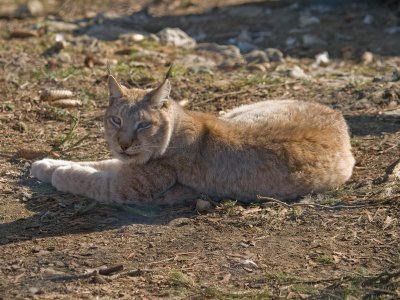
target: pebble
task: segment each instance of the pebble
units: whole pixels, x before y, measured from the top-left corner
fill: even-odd
[[[160,42],[170,45],[173,45],[177,47],[181,47],[187,49],[191,49],[195,47],[196,45],[196,41],[179,28],[164,28],[164,29],[157,33],[157,35],[160,39]]]
[[[57,21],[49,20],[47,21],[46,22],[46,27],[49,32],[71,32],[78,29],[79,27],[78,25],[71,23],[61,21]]]
[[[310,78],[309,76],[305,74],[304,70],[298,66],[295,66],[289,71],[289,75],[294,78],[304,79],[308,79]]]
[[[92,36],[98,39],[103,40],[114,40],[119,39],[121,35],[129,33],[129,30],[121,27],[108,25],[94,25],[89,28],[86,32],[87,35]]]
[[[222,56],[222,60],[223,60],[219,65],[219,66],[224,67],[231,66],[242,65],[246,62],[245,61],[244,57],[242,56],[239,48],[233,45],[221,45],[214,43],[202,43],[197,46],[196,50],[203,50],[217,53]]]
[[[373,53],[372,53],[368,51],[367,51],[363,53],[361,59],[363,65],[368,65],[372,63],[373,63],[374,59],[374,57]]]
[[[214,60],[207,58],[203,56],[192,54],[188,54],[176,61],[180,64],[185,66],[189,68],[195,68],[199,67],[206,68],[212,68],[216,66],[216,62]]]
[[[328,44],[324,40],[315,35],[310,34],[306,34],[302,36],[302,40],[303,46],[308,47],[319,46]]]
[[[269,60],[269,61],[274,62],[282,62],[284,61],[284,57],[282,52],[278,49],[274,48],[269,48],[265,49],[265,52]]]
[[[318,66],[324,67],[328,66],[330,62],[329,55],[327,51],[324,51],[324,52],[317,54],[315,58],[315,64]]]
[[[230,17],[244,19],[253,19],[261,17],[264,13],[261,7],[260,6],[252,5],[249,5],[245,6],[232,6],[227,12],[227,13]]]
[[[42,2],[38,0],[31,0],[26,4],[21,4],[17,9],[15,13],[15,16],[20,18],[29,17],[34,17],[42,15],[44,11],[44,8]]]
[[[211,205],[210,202],[200,199],[198,199],[196,203],[196,210],[199,212],[203,212],[207,211],[211,209]]]
[[[400,32],[400,26],[391,26],[393,27],[389,27],[384,30],[385,33],[392,34],[396,34]]]
[[[43,290],[39,289],[41,288],[34,287],[30,287],[29,290],[30,293],[36,295],[42,294],[44,293]]]
[[[371,25],[373,23],[374,19],[375,18],[371,15],[367,14],[367,16],[366,14],[363,20],[363,23],[367,25]]]
[[[245,60],[246,58],[247,63],[260,63],[269,62],[269,59],[266,53],[267,52],[265,52],[261,50],[254,50],[244,55]]]
[[[247,69],[251,71],[255,71],[266,72],[266,67],[262,64],[252,64],[247,66]]]
[[[98,275],[91,277],[90,282],[90,283],[97,284],[106,284],[108,281],[101,276],[99,275]]]
[[[139,33],[128,33],[120,35],[120,38],[123,40],[136,42],[140,42],[144,40],[145,38],[145,36],[143,34]]]
[[[320,23],[320,19],[318,17],[309,15],[310,14],[301,14],[299,18],[299,22],[301,27],[304,27],[315,24],[319,24]]]

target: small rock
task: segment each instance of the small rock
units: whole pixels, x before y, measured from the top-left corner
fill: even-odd
[[[91,277],[90,282],[90,283],[97,284],[106,284],[108,281],[101,276],[99,275],[98,275]]]
[[[213,52],[217,53],[217,54],[221,55],[222,60],[223,61],[219,62],[219,66],[226,67],[226,66],[230,66],[243,65],[245,62],[245,60],[241,54],[239,48],[233,45],[221,45],[214,43],[203,43],[198,45],[196,49],[201,51],[202,50]]]
[[[16,29],[12,31],[11,30],[9,37],[12,38],[25,38],[36,37],[38,36],[38,32],[33,30],[20,29]]]
[[[326,51],[325,51],[321,53],[316,55],[315,60],[315,64],[318,66],[326,67],[330,63],[329,56],[328,52]]]
[[[125,33],[127,34],[123,34],[119,37],[123,40],[136,42],[140,42],[144,40],[145,38],[145,36],[143,34],[139,33]]]
[[[44,290],[39,289],[41,288],[34,287],[30,287],[29,290],[30,293],[34,295],[37,295],[45,293],[42,291]]]
[[[266,54],[269,60],[269,61],[274,62],[283,62],[284,60],[283,54],[279,49],[273,48],[267,48],[265,51]]]
[[[168,225],[174,227],[180,227],[191,224],[192,223],[192,219],[188,218],[178,218],[171,221],[170,221]]]
[[[372,53],[368,51],[367,51],[365,52],[364,52],[361,58],[362,64],[364,65],[368,65],[372,63],[373,63],[374,59],[374,57],[373,53]]]
[[[196,210],[200,212],[204,212],[209,210],[211,207],[211,206],[210,202],[200,199],[198,199],[196,203]]]
[[[297,38],[293,37],[287,37],[287,39],[285,41],[286,46],[290,48],[294,47],[295,46],[297,42]]]
[[[251,71],[255,71],[266,72],[266,67],[264,65],[260,64],[252,64],[247,66],[247,69]]]
[[[43,4],[38,0],[29,0],[27,4],[23,4],[18,7],[15,13],[15,16],[20,18],[29,17],[34,17],[39,16],[43,14],[44,10]]]
[[[227,13],[230,17],[244,19],[252,19],[260,17],[262,17],[263,13],[263,9],[259,6],[253,5],[247,5],[245,6],[234,6],[230,7]]]
[[[400,117],[400,107],[399,109],[388,111],[382,112],[382,115],[387,116],[393,116]],[[400,178],[400,165],[399,167],[399,171],[398,176],[399,174],[399,180]]]
[[[289,72],[289,75],[294,78],[304,79],[308,79],[310,78],[309,76],[305,74],[304,70],[302,69],[298,66],[294,66]]]
[[[319,18],[315,16],[311,16],[308,14],[301,14],[299,20],[300,25],[301,27],[305,27],[314,24],[318,24],[320,23],[320,19]]]
[[[353,106],[354,109],[367,109],[371,107],[371,103],[370,102],[368,99],[364,98],[365,99],[362,99],[356,102],[355,103]]]
[[[267,55],[264,51],[260,50],[254,50],[249,53],[245,54],[244,57],[249,64],[252,63],[260,63],[269,62],[269,59]]]
[[[78,29],[79,27],[77,24],[60,21],[57,21],[50,20],[46,21],[46,27],[49,32],[71,32]]]
[[[363,20],[363,23],[367,25],[371,25],[373,23],[374,19],[375,18],[371,15],[367,14],[367,16],[366,14]]]
[[[326,41],[322,40],[322,39],[315,35],[310,34],[306,34],[302,36],[302,40],[303,46],[307,47],[311,47],[325,45],[327,44]]]
[[[245,53],[253,50],[257,48],[257,46],[252,43],[244,41],[241,41],[239,40],[235,42],[232,42],[237,45],[241,52]]]
[[[385,33],[392,34],[396,34],[400,32],[400,26],[391,26],[393,27],[389,27],[384,30]]]
[[[71,55],[69,53],[65,52],[61,52],[59,53],[54,56],[57,61],[61,63],[70,63],[72,60]]]
[[[160,39],[161,42],[167,44],[188,49],[194,48],[196,45],[196,41],[185,33],[185,32],[178,28],[164,28],[164,29],[157,33],[157,35]]]
[[[158,43],[160,42],[160,38],[155,34],[151,33],[148,38],[152,41]]]
[[[198,55],[193,54],[189,54],[184,56],[176,62],[190,68],[205,67],[212,68],[216,66],[216,62],[214,60]]]
[[[129,33],[129,30],[124,28],[115,26],[107,25],[94,25],[89,28],[86,32],[87,35],[92,36],[98,39],[103,40],[114,40],[119,39],[121,35],[128,33]]]

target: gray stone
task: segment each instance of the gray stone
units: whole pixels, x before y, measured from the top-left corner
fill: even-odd
[[[397,109],[396,109],[388,111],[382,112],[383,117],[384,116],[399,117],[400,119],[400,108],[399,108]],[[399,179],[400,177],[400,168],[399,170]]]
[[[211,209],[211,205],[210,202],[200,199],[198,199],[196,203],[196,210],[200,212],[204,212],[209,210]]]
[[[27,4],[23,4],[18,7],[15,13],[15,16],[20,18],[27,17],[34,17],[39,16],[43,14],[44,10],[43,4],[38,0],[29,0]]]
[[[327,44],[326,41],[325,41],[317,36],[310,34],[306,34],[302,36],[302,38],[303,46],[307,47],[311,47],[325,45]]]
[[[197,50],[204,50],[218,53],[227,58],[236,59],[243,59],[239,48],[233,45],[221,45],[214,43],[204,43],[198,45]]]
[[[285,41],[286,46],[290,48],[294,47],[295,46],[297,42],[297,38],[289,36]]]
[[[108,25],[95,25],[91,27],[86,31],[86,35],[92,36],[98,39],[103,40],[114,40],[118,39],[121,35],[129,33],[129,30],[120,27]]]
[[[71,32],[80,28],[78,25],[73,23],[60,21],[48,20],[47,20],[45,24],[46,24],[46,27],[49,32]]]
[[[264,51],[260,50],[254,50],[249,53],[245,54],[244,57],[246,59],[247,63],[260,63],[269,62],[269,59],[267,55]]]
[[[157,35],[160,39],[161,42],[169,45],[173,45],[177,47],[180,47],[188,49],[194,48],[196,45],[196,41],[179,28],[164,28],[164,29],[157,33]]]
[[[266,54],[269,60],[269,61],[274,62],[282,62],[284,61],[283,54],[279,49],[273,48],[267,48],[265,51]]]
[[[204,67],[205,68],[212,68],[216,66],[216,62],[214,60],[198,55],[193,54],[189,54],[184,56],[176,62],[190,68]]]
[[[310,14],[301,14],[299,18],[299,22],[301,27],[304,27],[315,24],[319,24],[320,23],[320,19],[318,17],[309,15]]]
[[[220,60],[222,59],[223,60],[219,62],[217,61],[220,67],[229,67],[233,66],[242,65],[245,63],[245,60],[241,54],[239,48],[233,45],[221,45],[214,43],[203,43],[198,45],[196,49],[201,51],[203,50],[213,52],[220,55]]]
[[[264,12],[262,8],[258,6],[254,5],[248,5],[246,6],[238,6],[229,8],[227,14],[231,17],[245,19],[253,19],[264,16]]]
[[[391,26],[393,27],[389,27],[384,30],[385,33],[392,34],[396,34],[400,32],[400,26]]]
[[[366,14],[363,20],[363,23],[367,25],[371,25],[373,23],[374,19],[375,18],[371,15],[367,14],[367,16]]]
[[[57,54],[56,53],[55,57],[58,62],[63,63],[71,63],[72,59],[70,54],[66,52],[61,52]]]
[[[298,66],[294,66],[289,72],[289,75],[294,78],[305,79],[309,79],[310,77],[310,76],[305,74],[304,70],[302,69]]]
[[[362,99],[356,102],[355,103],[353,106],[354,109],[366,109],[371,107],[371,104],[369,100],[365,98]]]

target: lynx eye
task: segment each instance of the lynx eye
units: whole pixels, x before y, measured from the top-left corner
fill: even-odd
[[[141,130],[150,128],[152,126],[151,122],[142,122],[137,125],[137,130]]]
[[[112,124],[118,127],[121,126],[122,121],[120,117],[115,116],[111,116],[110,119]]]

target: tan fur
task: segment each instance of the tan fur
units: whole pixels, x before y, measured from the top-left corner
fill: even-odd
[[[168,98],[170,86],[167,78],[157,89],[149,92],[137,89],[128,89],[119,85],[111,75],[109,79],[110,103],[105,115],[105,131],[110,150],[117,159],[100,162],[84,162],[79,163],[46,159],[32,164],[32,175],[44,181],[50,182],[59,190],[87,196],[102,202],[139,203],[170,203],[196,197],[202,194],[218,198],[228,197],[244,201],[254,200],[258,194],[282,199],[292,199],[314,191],[320,192],[342,184],[350,178],[354,164],[347,126],[341,114],[323,105],[292,100],[280,101],[265,101],[236,108],[220,119],[210,114],[187,111]]]

